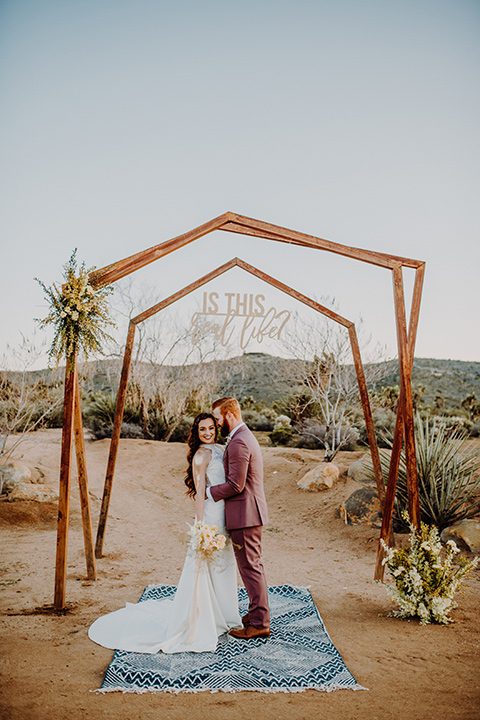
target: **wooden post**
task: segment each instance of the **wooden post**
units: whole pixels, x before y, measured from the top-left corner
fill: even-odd
[[[73,427],[73,421],[75,397],[75,383],[77,370],[76,355],[66,359],[62,436],[60,478],[57,533],[56,562],[54,600],[54,609],[61,609],[65,607],[68,532],[69,516],[69,503],[71,470]]]
[[[97,580],[96,565],[94,553],[91,516],[88,486],[88,480],[85,455],[85,451],[79,384],[77,371],[75,381],[75,400],[74,423],[74,431],[79,487],[83,529],[87,574],[88,580]]]
[[[407,335],[402,270],[401,265],[397,265],[393,270],[394,291],[397,327],[397,335],[399,359],[400,382],[401,386],[406,463],[409,513],[410,519],[413,525],[418,528],[420,524],[420,512],[414,426],[412,390],[411,385],[411,373],[413,358],[411,363],[407,339]]]
[[[392,533],[392,526],[393,512],[397,481],[400,460],[403,443],[403,432],[404,428],[403,421],[403,397],[400,393],[397,411],[397,416],[390,463],[385,502],[383,511],[382,524],[378,547],[374,578],[382,581],[384,574],[383,560],[385,555],[382,545],[382,539],[386,544]],[[425,267],[424,263],[416,269],[415,281],[410,318],[408,337],[408,375],[410,384],[413,367],[414,353],[418,324]]]
[[[350,339],[352,352],[361,400],[373,465],[379,499],[382,510],[385,502],[385,485],[373,421],[366,382],[360,354],[360,350],[354,324],[348,328]]]
[[[97,533],[95,552],[95,556],[98,558],[102,557],[105,531],[111,495],[117,454],[121,431],[131,360],[136,327],[135,323],[131,320],[129,327],[127,338],[121,377],[118,391],[116,409],[106,473],[102,503]]]

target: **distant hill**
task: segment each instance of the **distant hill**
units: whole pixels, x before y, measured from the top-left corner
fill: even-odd
[[[255,401],[269,406],[292,392],[296,385],[295,376],[296,360],[277,357],[261,353],[246,353],[243,355],[219,362],[219,393],[242,398],[251,396]],[[426,386],[422,399],[425,404],[433,406],[436,396],[444,395],[446,409],[459,407],[462,400],[469,394],[474,392],[480,401],[480,362],[472,362],[415,358],[412,376],[412,386]],[[98,361],[98,371],[93,377],[96,389],[106,385],[116,389],[120,373],[121,363],[117,361]],[[378,383],[379,387],[400,384],[397,362],[384,363],[384,372],[382,380]]]
[[[244,355],[218,362],[219,382],[219,394],[232,395],[239,398],[252,397],[254,401],[269,406],[292,392],[296,386],[295,375],[296,360],[277,357],[261,353],[245,353]],[[425,404],[433,406],[436,396],[441,395],[445,397],[445,409],[460,407],[461,401],[469,394],[474,392],[480,401],[480,362],[474,362],[415,358],[412,379],[413,386],[426,386],[422,399]],[[87,388],[97,391],[116,392],[120,376],[122,360],[100,360],[88,363],[88,377]],[[383,364],[383,377],[377,386],[399,385],[398,363],[393,362]],[[63,382],[63,372],[60,368],[53,375],[58,382]],[[34,371],[31,376],[47,375],[47,371]]]
[[[412,375],[412,386],[423,385],[426,389],[421,400],[427,405],[433,406],[436,396],[443,396],[445,400],[445,406],[447,410],[461,405],[461,401],[470,393],[474,393],[480,401],[480,362],[474,362],[415,358]],[[398,365],[395,369],[392,364],[392,369],[381,382],[381,386],[390,385],[399,385]]]

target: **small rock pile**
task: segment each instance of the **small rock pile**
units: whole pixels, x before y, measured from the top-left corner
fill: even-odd
[[[28,500],[32,500],[38,502],[54,502],[58,501],[58,495],[50,485],[36,483],[32,477],[32,473],[29,467],[16,461],[11,461],[0,465],[0,495],[6,495],[9,502]]]

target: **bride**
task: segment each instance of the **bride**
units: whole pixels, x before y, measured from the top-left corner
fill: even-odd
[[[127,603],[125,607],[97,619],[89,629],[89,637],[95,642],[107,648],[152,654],[162,651],[166,653],[215,651],[218,636],[235,627],[243,627],[238,611],[236,562],[231,542],[227,542],[225,548],[217,551],[212,559],[201,557],[194,550],[192,537],[177,590],[173,598],[159,600],[151,599],[135,604]],[[200,413],[194,421],[188,441],[189,449],[187,454],[188,468],[185,480],[188,495],[195,499],[196,520],[201,521],[208,525],[215,525],[220,532],[226,535],[224,501],[215,502],[205,498],[206,487],[223,483],[225,479],[223,465],[223,448],[216,444],[217,428],[215,419],[211,413]]]

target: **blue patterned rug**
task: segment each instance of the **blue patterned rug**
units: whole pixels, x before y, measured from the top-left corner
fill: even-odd
[[[284,585],[268,587],[271,613],[271,634],[269,638],[250,641],[239,640],[225,634],[220,637],[215,653],[143,654],[117,650],[106,672],[100,692],[118,691],[127,692],[178,692],[220,691],[299,692],[309,689],[328,691],[340,689],[364,690],[355,680],[329,637],[309,591],[305,588]],[[154,585],[146,588],[139,602],[149,599],[162,599],[173,595],[177,587],[169,585]],[[244,588],[239,588],[240,615],[246,614],[248,607],[248,599]]]

